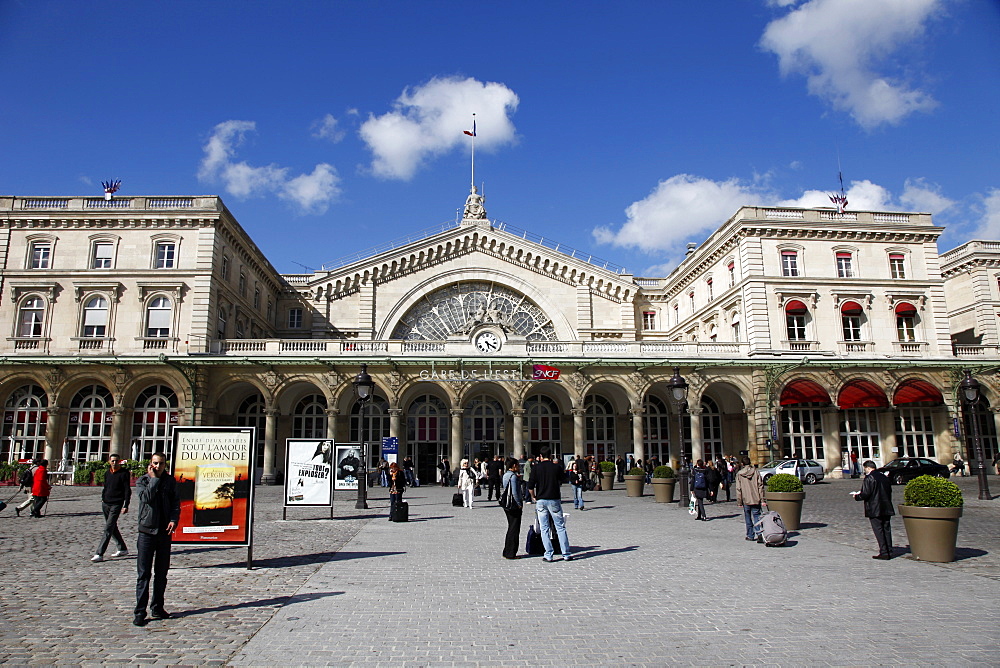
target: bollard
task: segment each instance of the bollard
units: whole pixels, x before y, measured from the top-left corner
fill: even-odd
[[[690,501],[689,497],[690,495],[688,483],[689,473],[685,468],[677,472],[678,484],[678,494],[679,498],[678,505],[683,508],[687,508]]]

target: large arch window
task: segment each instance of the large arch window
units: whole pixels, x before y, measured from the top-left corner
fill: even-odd
[[[505,455],[505,419],[503,407],[498,400],[488,394],[479,394],[470,398],[464,407],[463,426],[464,442],[471,448],[471,452],[466,452],[465,456],[472,458],[478,456],[487,455],[491,457],[497,454]]]
[[[141,392],[135,401],[132,434],[133,449],[138,444],[138,458],[148,460],[156,451],[168,453],[171,443],[171,426],[178,424],[179,417],[177,396],[172,389],[163,385],[154,385]]]
[[[236,416],[236,426],[256,427],[256,444],[255,467],[260,468],[264,467],[264,441],[266,433],[266,420],[265,403],[263,397],[260,393],[255,393],[243,400],[238,408]]]
[[[701,404],[702,414],[701,413],[702,431],[703,455],[708,462],[717,459],[723,455],[722,413],[718,405],[711,397],[703,396]]]
[[[657,395],[646,395],[643,405],[643,413],[642,417],[643,425],[644,450],[647,458],[655,457],[663,464],[670,464],[669,448],[670,438],[669,415],[666,403]]]
[[[903,381],[894,393],[893,404],[897,406],[895,421],[897,442],[901,447],[901,454],[906,456],[936,458],[935,433],[933,422],[934,407],[943,405],[943,395],[938,389],[926,381],[918,379]]]
[[[820,386],[811,380],[799,379],[788,383],[782,391],[780,398],[781,411],[780,415],[782,456],[789,458],[793,457],[814,459],[822,462],[825,456],[822,417],[822,409],[831,404],[829,394]]]
[[[327,400],[322,394],[311,394],[301,399],[296,405],[293,412],[292,429],[292,438],[321,439],[327,438]]]
[[[17,337],[41,337],[43,334],[45,310],[45,304],[42,298],[37,296],[28,296],[21,304],[19,311]]]
[[[616,416],[611,402],[602,395],[591,394],[586,397],[584,402],[585,416],[585,451],[587,456],[594,456],[598,461],[605,460],[614,460],[616,453],[615,443],[616,429]]]
[[[494,323],[502,326],[514,334],[523,336],[529,340],[554,340],[556,336],[553,325],[544,311],[524,295],[502,285],[479,281],[450,285],[425,296],[400,319],[390,338],[410,340],[445,340],[457,333],[466,333],[478,323]]]
[[[417,477],[427,483],[437,479],[437,463],[441,458],[450,456],[449,431],[449,411],[445,403],[437,396],[426,394],[418,397],[410,404],[407,414],[407,440],[410,454],[414,456]]]
[[[539,447],[543,444],[548,445],[554,454],[560,451],[561,439],[561,429],[560,412],[556,403],[552,398],[542,395],[535,395],[530,397],[524,402],[525,418],[526,439],[532,449]],[[529,454],[533,455],[537,453],[529,449]]]
[[[45,445],[48,397],[42,388],[34,384],[27,384],[13,391],[5,403],[0,444],[3,459],[9,462],[19,459],[29,459],[43,456]]]
[[[103,386],[95,384],[81,389],[71,400],[68,419],[69,423],[67,435],[70,447],[70,458],[78,462],[105,460],[110,453],[110,445],[114,402],[111,392]],[[117,453],[124,457],[129,457],[131,453]]]

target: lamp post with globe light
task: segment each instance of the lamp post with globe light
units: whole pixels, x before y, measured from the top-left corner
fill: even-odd
[[[678,464],[676,474],[680,482],[679,493],[679,506],[687,506],[689,502],[688,473],[684,460],[683,449],[683,423],[682,416],[687,407],[688,383],[679,372],[679,367],[674,366],[673,375],[667,383],[670,388],[672,401],[674,405],[678,423],[678,439],[677,443],[678,455]]]
[[[985,464],[985,460],[979,422],[979,404],[981,389],[981,385],[971,374],[971,370],[964,370],[965,378],[961,381],[960,385],[966,405],[966,413],[967,421],[971,424],[979,487],[979,500],[990,500],[991,496],[989,491]]]
[[[375,386],[374,381],[367,371],[367,364],[362,364],[360,372],[352,383],[360,409],[359,413],[361,424],[360,434],[361,438],[361,464],[357,473],[358,479],[358,493],[355,509],[368,509],[367,500],[367,459],[368,455],[367,444],[367,434],[366,407],[372,398]]]

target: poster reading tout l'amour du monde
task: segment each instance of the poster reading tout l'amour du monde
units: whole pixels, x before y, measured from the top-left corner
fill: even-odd
[[[252,427],[173,427],[172,473],[176,479],[181,511],[180,520],[172,542],[183,544],[213,544],[231,546],[249,545],[251,538],[253,497],[252,468],[256,430]]]

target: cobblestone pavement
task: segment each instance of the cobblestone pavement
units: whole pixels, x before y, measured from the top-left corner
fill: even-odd
[[[734,502],[708,506],[709,522],[695,522],[683,509],[625,496],[623,490],[587,494],[587,512],[566,511],[575,561],[546,564],[539,557],[507,562],[500,557],[505,521],[500,508],[481,500],[470,510],[450,506],[451,489],[425,487],[407,491],[412,520],[407,524],[386,523],[384,490],[375,489],[370,512],[354,510],[353,500],[337,500],[333,521],[314,509],[289,509],[290,521],[281,521],[280,489],[258,488],[254,570],[246,571],[244,548],[175,548],[167,604],[179,617],[136,628],[129,623],[134,593],[134,556],[92,565],[88,560],[101,528],[98,489],[57,486],[44,520],[15,519],[9,509],[0,518],[0,648],[0,662],[8,664],[335,665],[789,665],[1000,665],[1000,531],[1000,501],[977,501],[975,478],[956,479],[965,493],[966,507],[959,534],[959,560],[940,566],[910,559],[901,520],[894,521],[894,536],[903,556],[888,562],[874,561],[875,543],[860,506],[847,495],[860,484],[857,480],[828,481],[808,488],[802,530],[792,535],[788,548],[771,549],[743,540],[742,515]],[[134,545],[134,516],[120,522],[130,546]],[[523,529],[533,518],[533,506],[527,506]]]

